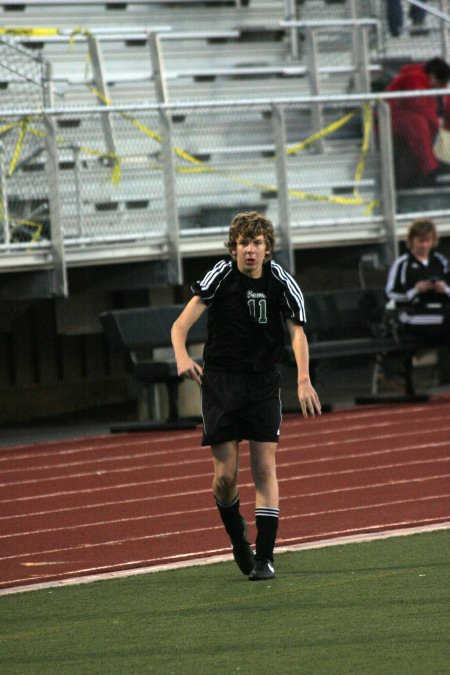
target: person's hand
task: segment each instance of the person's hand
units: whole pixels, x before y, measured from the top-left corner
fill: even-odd
[[[309,416],[314,417],[316,413],[320,415],[321,413],[321,406],[319,398],[309,379],[303,380],[298,383],[298,396],[303,417],[307,418]]]
[[[187,379],[191,379],[195,381],[201,386],[202,380],[203,371],[202,367],[189,357],[178,362],[177,363],[177,372],[179,376]]]
[[[444,280],[436,280],[433,285],[433,289],[438,293],[446,294],[448,291],[448,287]]]
[[[420,294],[435,289],[435,282],[434,282],[430,280],[423,280],[416,283],[415,286],[416,291]]]

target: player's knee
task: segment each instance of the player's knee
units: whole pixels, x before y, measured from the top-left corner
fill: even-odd
[[[275,467],[270,463],[266,464],[261,464],[257,466],[254,470],[254,481],[257,486],[263,486],[267,485],[276,479],[276,474]]]
[[[215,493],[225,496],[235,491],[236,485],[236,474],[225,470],[217,473],[215,477],[214,483]]]

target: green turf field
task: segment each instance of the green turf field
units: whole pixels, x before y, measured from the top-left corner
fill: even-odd
[[[256,675],[305,673],[310,674],[430,675],[450,673],[450,532],[444,531],[278,555],[276,561],[277,578],[269,582],[248,582],[232,562],[202,566],[81,585],[21,593],[0,597],[0,673],[5,674],[87,673],[131,675],[137,673],[228,675],[235,672]]]

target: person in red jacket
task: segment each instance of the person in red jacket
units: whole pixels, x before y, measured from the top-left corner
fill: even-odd
[[[433,152],[433,144],[437,131],[442,123],[441,114],[450,119],[450,115],[440,111],[438,98],[434,96],[417,97],[390,99],[392,127],[393,135],[397,187],[414,187],[434,184],[436,176],[441,167]],[[443,59],[436,57],[423,64],[405,64],[386,88],[387,92],[423,90],[446,87],[450,79],[450,67]],[[445,96],[444,106],[450,114],[450,103]]]

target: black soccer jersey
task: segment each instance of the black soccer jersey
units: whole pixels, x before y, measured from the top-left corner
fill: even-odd
[[[208,307],[208,336],[204,351],[205,366],[220,369],[248,371],[262,371],[275,365],[280,361],[284,339],[283,318],[289,318],[296,323],[302,325],[306,322],[303,296],[298,285],[291,275],[272,259],[264,264],[262,278],[254,279],[241,273],[234,261],[220,260],[201,280],[196,282],[192,288],[193,293],[199,296]]]
[[[449,264],[447,258],[439,252],[434,251],[429,254],[428,265],[417,259],[409,252],[402,255],[397,258],[390,269],[386,285],[386,293],[389,298],[399,303],[415,302],[424,305],[431,302],[441,302],[449,298],[431,290],[426,293],[417,294],[414,287],[417,282],[434,278],[444,281],[450,286],[450,277]]]

